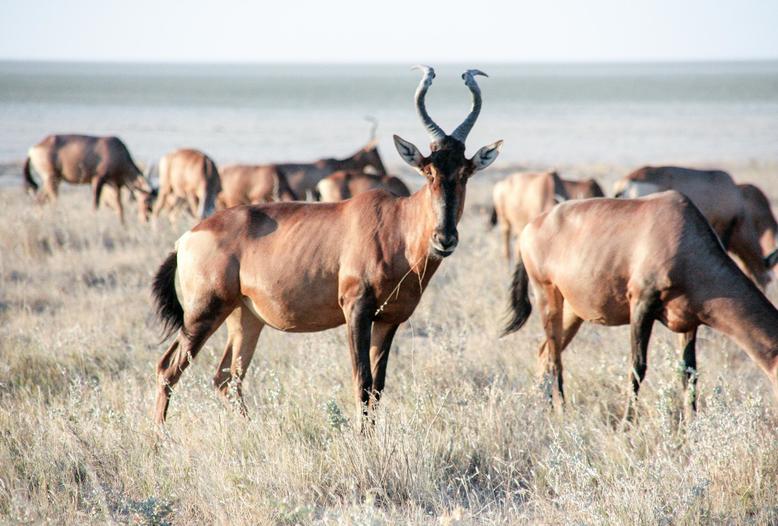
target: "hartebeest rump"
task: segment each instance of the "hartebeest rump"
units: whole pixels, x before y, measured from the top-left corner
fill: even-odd
[[[458,242],[457,224],[464,207],[466,183],[474,172],[488,167],[498,155],[501,141],[482,148],[470,159],[465,158],[465,141],[481,109],[481,93],[474,76],[482,73],[472,69],[462,75],[474,99],[469,117],[449,136],[427,115],[423,100],[435,74],[431,67],[423,67],[424,74],[415,96],[417,111],[432,140],[430,156],[423,156],[414,145],[395,135],[395,144],[402,158],[426,177],[427,183],[409,198],[395,197],[384,191],[371,191],[338,203],[278,203],[230,208],[213,215],[182,236],[154,278],[153,292],[159,316],[177,336],[158,363],[158,392],[155,417],[158,423],[165,420],[171,391],[181,374],[214,331],[226,320],[229,340],[214,378],[214,386],[226,397],[231,379],[236,385],[235,393],[244,412],[239,385],[253,356],[258,337],[265,325],[287,332],[315,332],[346,324],[356,399],[364,414],[378,400],[383,389],[389,350],[397,327],[410,317],[441,260],[453,252]]]
[[[221,187],[217,166],[211,158],[199,150],[191,149],[178,149],[165,155],[158,163],[159,177],[159,187],[157,199],[152,214],[156,219],[162,211],[170,211],[180,203],[185,203],[192,216],[199,219],[204,219],[215,211],[216,199]]]
[[[32,170],[36,171],[42,180],[44,195],[41,201],[47,198],[52,201],[57,200],[59,184],[63,181],[73,184],[91,184],[93,189],[93,205],[96,210],[99,206],[101,194],[105,185],[111,187],[115,194],[115,206],[121,222],[124,223],[121,189],[126,186],[131,193],[138,191],[145,195],[151,194],[151,187],[141,171],[134,162],[127,148],[121,140],[114,136],[102,137],[72,135],[50,135],[34,146],[30,148],[23,169],[25,187],[34,193],[38,191],[38,185],[32,177]],[[145,218],[145,198],[138,199],[141,218]]]
[[[746,211],[760,244],[763,254],[767,254],[765,261],[767,267],[771,268],[778,263],[778,223],[772,212],[770,202],[766,195],[757,187],[751,184],[739,184],[738,186],[745,200]]]
[[[725,248],[741,260],[748,274],[763,288],[769,283],[771,275],[757,237],[747,216],[746,204],[742,193],[728,173],[715,170],[700,170],[669,166],[661,167],[647,167],[638,169],[615,183],[614,189],[616,197],[634,198],[668,190],[676,190],[689,197],[702,213],[720,238]]]
[[[580,181],[563,180],[556,172],[539,172],[537,173],[518,173],[510,175],[497,183],[493,190],[493,207],[490,221],[492,226],[498,224],[503,241],[505,258],[510,266],[511,260],[511,238],[517,239],[525,225],[542,213],[551,209],[556,203],[570,199],[581,199],[605,196],[595,179]]]
[[[280,201],[292,201],[297,200],[297,196],[291,189],[285,176],[279,172],[273,165],[254,165],[235,164],[222,167],[220,171],[221,185],[221,191],[217,198],[217,208],[221,209],[248,204],[259,204]]]
[[[395,176],[387,175],[381,176],[353,171],[337,171],[323,179],[317,184],[317,192],[321,202],[332,202],[341,201],[370,190],[379,189],[384,189],[399,197],[408,197],[411,192],[402,180]]]
[[[697,327],[706,325],[729,336],[767,373],[778,395],[778,311],[727,255],[706,219],[688,198],[673,190],[638,199],[595,199],[562,203],[535,219],[524,229],[520,238],[520,256],[514,273],[511,291],[512,317],[504,333],[514,332],[523,326],[532,311],[527,283],[531,282],[546,337],[540,349],[546,391],[559,405],[563,401],[562,352],[572,340],[583,320],[610,326],[630,324],[631,329],[632,370],[628,376],[632,386],[631,400],[636,397],[647,368],[647,350],[653,323],[658,320],[672,331],[682,334],[685,383],[691,388],[691,407],[695,409],[696,355],[695,344]],[[631,402],[625,415],[631,417]]]

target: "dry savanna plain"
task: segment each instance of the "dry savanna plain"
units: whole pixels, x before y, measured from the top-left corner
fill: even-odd
[[[92,212],[88,188],[66,188],[56,206],[35,206],[16,184],[0,187],[0,521],[4,523],[257,524],[776,524],[778,518],[778,404],[764,375],[733,342],[710,330],[702,330],[698,348],[700,408],[695,418],[684,420],[679,353],[673,335],[657,323],[649,352],[649,371],[640,396],[637,423],[623,429],[621,421],[628,389],[628,330],[585,325],[564,355],[567,404],[563,415],[554,414],[538,391],[535,360],[542,333],[536,312],[521,332],[499,339],[506,313],[509,276],[496,231],[486,230],[492,184],[509,170],[503,166],[472,178],[457,251],[443,263],[411,320],[399,329],[389,362],[387,388],[373,433],[360,434],[355,423],[349,358],[344,328],[300,336],[265,330],[244,384],[250,420],[222,404],[210,383],[226,339],[223,327],[208,343],[178,384],[165,429],[157,429],[151,416],[155,393],[155,364],[164,349],[150,306],[149,286],[153,274],[178,237],[194,222],[183,218],[176,224],[141,225],[130,211],[126,230],[109,209]],[[774,201],[778,198],[778,163],[723,164],[739,182],[757,182]],[[564,177],[598,176],[606,187],[635,166],[561,166]],[[767,294],[778,302],[775,282]]]

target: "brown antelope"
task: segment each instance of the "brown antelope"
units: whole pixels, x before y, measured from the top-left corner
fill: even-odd
[[[519,173],[511,175],[498,182],[493,189],[493,208],[490,222],[492,226],[498,224],[503,240],[505,259],[511,265],[511,239],[514,235],[517,240],[525,225],[537,216],[553,207],[556,203],[571,199],[581,199],[605,196],[595,179],[576,181],[564,180],[555,172],[540,172],[538,173]]]
[[[42,202],[46,200],[56,201],[60,182],[64,181],[73,184],[91,184],[93,189],[93,206],[96,211],[105,184],[111,187],[114,204],[123,225],[124,220],[121,190],[125,186],[133,195],[136,190],[146,196],[152,192],[151,187],[141,171],[134,162],[127,148],[121,140],[116,137],[98,137],[82,135],[49,135],[36,145],[30,148],[23,168],[24,182],[27,190],[36,193],[39,187],[32,175],[32,170],[36,171],[42,180],[44,194],[38,198]],[[146,198],[140,198],[139,203],[139,215],[145,219]]]
[[[759,241],[763,254],[768,254],[765,259],[766,266],[771,269],[778,261],[778,223],[772,212],[770,202],[766,195],[757,187],[751,184],[739,184],[738,186],[745,200],[746,212],[752,223],[754,231]]]
[[[199,219],[203,219],[215,211],[216,198],[221,189],[219,175],[216,165],[212,159],[202,152],[194,149],[179,149],[165,155],[158,163],[159,177],[159,188],[156,202],[154,205],[152,215],[156,219],[162,211],[171,211],[181,202],[186,203],[192,216]]]
[[[402,158],[427,178],[427,183],[411,197],[396,197],[384,191],[367,192],[345,201],[334,203],[278,203],[230,208],[213,215],[182,236],[153,279],[153,294],[159,316],[177,336],[158,363],[157,422],[164,422],[172,389],[186,367],[217,328],[226,320],[229,340],[214,378],[214,385],[225,397],[232,382],[243,413],[240,384],[253,355],[260,332],[266,325],[285,332],[316,332],[346,324],[356,399],[364,414],[378,401],[384,385],[389,348],[398,325],[410,317],[441,260],[453,252],[458,243],[457,225],[464,207],[466,183],[473,173],[490,165],[498,155],[501,141],[482,148],[470,159],[465,158],[465,141],[481,110],[481,93],[474,77],[482,72],[470,69],[462,76],[473,97],[473,108],[463,123],[448,136],[427,114],[423,100],[435,74],[432,68],[422,66],[423,76],[415,96],[417,111],[432,140],[430,156],[423,156],[413,144],[395,135],[394,142]]]
[[[375,189],[384,189],[396,196],[406,197],[411,194],[407,186],[398,177],[387,175],[381,176],[345,170],[336,172],[319,181],[316,188],[321,202],[334,202],[344,200],[364,192]]]
[[[528,283],[531,282],[546,337],[539,354],[546,392],[559,407],[563,401],[562,352],[572,340],[583,320],[611,326],[630,324],[631,329],[632,370],[628,376],[632,386],[631,400],[636,397],[647,368],[647,349],[653,323],[658,320],[672,331],[682,334],[685,387],[690,388],[691,409],[696,409],[696,330],[702,324],[728,335],[767,373],[778,395],[778,311],[725,253],[718,239],[701,213],[687,197],[673,190],[638,199],[594,199],[562,203],[536,218],[523,231],[520,238],[520,256],[515,269],[511,290],[511,318],[504,334],[516,331],[524,325],[532,310],[528,295]],[[625,415],[630,419],[634,409],[630,401]]]
[[[297,196],[291,189],[285,176],[279,173],[273,165],[246,165],[236,164],[222,167],[220,171],[221,183],[221,191],[217,198],[217,208],[222,209],[245,204],[258,204],[279,201],[292,201],[297,200]]]
[[[670,167],[643,167],[616,182],[614,188],[616,197],[634,198],[667,190],[677,190],[691,199],[709,222],[721,240],[725,248],[741,260],[747,272],[760,287],[764,288],[770,281],[770,269],[760,247],[756,234],[747,216],[746,204],[742,193],[728,173],[714,170],[707,171],[668,166]]]

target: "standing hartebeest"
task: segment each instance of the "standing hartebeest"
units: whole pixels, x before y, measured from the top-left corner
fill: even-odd
[[[387,175],[381,176],[353,171],[342,170],[334,173],[319,181],[316,188],[321,202],[332,202],[341,201],[370,190],[377,189],[384,189],[396,196],[403,197],[411,196],[411,192],[402,180],[395,176]]]
[[[763,254],[768,254],[765,258],[765,263],[767,268],[771,268],[778,263],[778,223],[772,212],[770,202],[766,195],[757,187],[751,184],[739,184],[738,187],[744,197],[747,215],[750,220],[755,233],[759,241]]]
[[[107,183],[115,192],[116,207],[120,220],[124,225],[123,206],[121,196],[121,188],[126,186],[132,194],[136,190],[146,195],[151,194],[151,187],[141,171],[135,164],[127,148],[121,140],[114,136],[102,137],[79,135],[49,135],[36,145],[30,148],[23,169],[25,187],[30,191],[37,192],[38,186],[32,176],[31,170],[37,172],[42,180],[44,196],[41,201],[47,198],[53,201],[57,200],[59,183],[63,180],[72,184],[91,184],[93,188],[93,207],[98,208],[103,188]],[[142,198],[139,202],[141,219],[145,217],[146,200]]]
[[[504,255],[510,267],[511,261],[511,237],[517,239],[525,225],[542,213],[547,211],[557,203],[565,200],[603,197],[604,193],[597,182],[593,179],[574,181],[562,179],[556,172],[539,172],[537,173],[518,173],[510,175],[497,183],[493,190],[493,207],[490,222],[491,226],[498,224],[503,239]]]
[[[235,164],[222,167],[220,171],[221,183],[221,191],[217,198],[217,208],[222,209],[247,204],[259,204],[277,201],[292,201],[297,200],[297,196],[291,189],[285,176],[279,172],[273,165],[252,165]]]
[[[715,170],[700,170],[669,166],[661,167],[651,167],[647,166],[633,172],[615,183],[614,189],[616,197],[634,198],[667,190],[676,190],[689,197],[706,218],[720,238],[725,248],[741,260],[747,272],[760,287],[764,288],[770,281],[770,268],[766,263],[771,259],[769,255],[763,254],[756,234],[747,216],[746,204],[743,194],[728,173]]]
[[[465,158],[465,141],[481,110],[481,94],[474,75],[485,75],[477,70],[468,70],[462,76],[474,99],[470,115],[448,136],[428,115],[423,101],[435,75],[431,67],[422,66],[423,76],[415,95],[416,109],[432,140],[430,156],[423,156],[413,144],[395,135],[394,142],[402,158],[428,179],[426,185],[409,197],[396,197],[381,191],[363,193],[349,200],[335,203],[277,203],[230,208],[213,215],[182,236],[154,277],[153,292],[158,314],[172,334],[178,328],[178,335],[158,363],[157,423],[165,420],[172,388],[208,338],[226,319],[229,339],[214,379],[214,385],[225,397],[232,379],[243,412],[240,383],[252,358],[261,331],[266,325],[287,332],[316,332],[346,324],[356,399],[364,414],[378,400],[384,385],[389,350],[397,327],[411,316],[434,272],[445,257],[452,254],[458,243],[457,225],[463,211],[467,181],[473,173],[490,165],[498,155],[501,141],[482,148],[470,159]]]
[[[561,353],[571,341],[584,320],[610,326],[631,324],[632,371],[629,376],[633,391],[630,400],[636,397],[647,368],[647,349],[653,323],[658,320],[672,331],[682,334],[685,386],[691,387],[691,408],[696,409],[696,330],[701,325],[707,325],[731,337],[768,375],[778,393],[778,311],[727,255],[706,219],[689,199],[674,190],[638,199],[595,199],[562,203],[534,220],[524,229],[520,238],[520,255],[513,278],[511,293],[512,317],[504,333],[514,332],[523,326],[531,313],[528,285],[531,281],[546,337],[540,349],[546,392],[561,405],[563,392]],[[632,406],[630,402],[626,415],[631,418]]]
[[[199,219],[204,219],[215,211],[216,199],[221,187],[218,170],[213,160],[201,151],[192,149],[179,149],[165,155],[158,163],[159,175],[159,192],[152,213],[156,219],[162,211],[175,209],[180,202],[186,203],[192,216]]]

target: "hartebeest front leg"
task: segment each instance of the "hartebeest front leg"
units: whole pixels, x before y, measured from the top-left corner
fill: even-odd
[[[371,409],[375,409],[378,405],[385,382],[386,370],[390,351],[393,339],[399,325],[379,321],[373,323],[370,350],[370,357],[372,376],[372,389],[370,399],[370,403]]]
[[[647,351],[654,321],[654,313],[653,302],[649,300],[642,300],[636,304],[631,315],[631,350],[632,368],[629,374],[632,390],[629,396],[624,418],[626,422],[632,422],[635,417],[635,407],[640,386],[645,377],[647,369]]]
[[[371,327],[375,309],[375,300],[365,293],[353,299],[342,301],[346,321],[352,369],[353,382],[358,413],[363,417],[367,417],[370,397],[373,387],[373,380],[370,361]]]
[[[92,183],[93,185],[93,209],[96,210],[99,208],[99,203],[103,188],[106,182],[105,178],[101,176],[95,176]]]
[[[696,412],[697,406],[696,402],[697,398],[696,338],[697,328],[686,333],[680,334],[680,341],[682,349],[683,371],[682,380],[685,393],[685,397],[686,417],[690,417]]]

